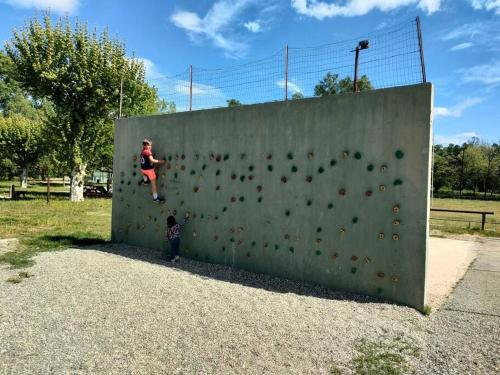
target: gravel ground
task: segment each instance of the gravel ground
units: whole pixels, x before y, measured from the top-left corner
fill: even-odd
[[[493,306],[493,313],[488,315],[472,314],[443,309],[427,318],[412,309],[355,295],[338,293],[322,288],[208,264],[186,260],[175,266],[159,261],[157,253],[139,248],[113,245],[91,249],[75,249],[38,255],[35,266],[28,269],[30,276],[17,285],[3,281],[19,272],[5,267],[0,268],[0,373],[144,374],[148,373],[299,374],[353,373],[356,365],[374,358],[360,357],[364,345],[374,343],[381,348],[397,348],[402,341],[413,349],[403,356],[408,365],[407,372],[436,373],[494,373],[498,366],[498,310]]]

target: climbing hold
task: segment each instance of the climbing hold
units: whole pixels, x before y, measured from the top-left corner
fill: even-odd
[[[182,160],[186,159],[185,158],[185,154],[182,154],[181,157]]]
[[[193,190],[195,193],[199,191],[199,187],[195,186],[193,189]]]
[[[308,183],[312,182],[312,178],[313,180],[312,176],[308,176],[306,179],[306,180]]]
[[[270,245],[267,243],[268,242],[264,243],[264,248],[266,248]]]
[[[197,234],[194,230],[192,234],[193,237],[197,237]]]
[[[217,154],[215,158],[216,162],[220,162],[221,160],[221,155]]]
[[[394,274],[391,278],[391,280],[392,282],[397,283],[399,280],[399,276],[395,275]]]
[[[194,170],[191,170],[190,174],[193,175],[196,173]]]
[[[229,154],[225,154],[223,158],[224,161],[227,161],[229,158]]]
[[[346,195],[346,190],[344,188],[340,188],[338,193],[339,195],[344,196]]]
[[[279,245],[275,244],[275,245],[274,249],[277,250],[279,249]]]
[[[336,260],[338,258],[338,254],[337,253],[333,253],[335,254],[332,254],[331,258],[332,260]]]
[[[318,173],[321,174],[325,171],[323,167],[319,167],[318,169]]]
[[[361,159],[361,153],[360,152],[356,152],[354,155],[355,159],[359,159],[357,160]]]
[[[352,267],[351,269],[351,273],[354,274],[357,272],[357,268],[356,267]]]
[[[392,238],[393,238],[394,241],[398,241],[400,238],[398,234],[393,234]]]
[[[371,258],[366,256],[364,259],[364,261],[367,265],[368,264],[371,262]]]
[[[289,246],[289,251],[293,253],[294,252],[294,248],[292,245],[290,248]]]
[[[383,289],[379,287],[378,289],[377,287],[377,293],[379,294],[383,293]]]
[[[386,165],[382,165],[380,168],[381,173],[382,172],[385,172],[386,171],[388,167]]]
[[[403,183],[401,179],[395,179],[393,185],[394,183],[394,186],[402,185],[402,183]]]
[[[336,165],[336,160],[332,159],[330,162],[330,166],[332,167]]]
[[[385,236],[384,233],[379,233],[379,239],[384,239]]]
[[[261,197],[259,197],[257,201],[260,203],[260,201],[261,203],[263,198]]]
[[[236,240],[232,237],[229,239],[231,240],[229,241],[234,243],[235,241]]]
[[[249,175],[248,178],[251,182],[252,181],[254,177],[253,175]]]
[[[225,205],[222,210],[222,212],[223,212],[227,211],[227,207]]]
[[[267,156],[267,160],[271,160],[272,158],[272,154],[268,154]]]
[[[386,186],[384,185],[380,185],[379,187],[379,191],[384,192],[386,190]]]
[[[282,183],[286,183],[287,181],[287,177],[283,176],[282,178],[281,176],[281,181]]]
[[[396,226],[400,225],[400,220],[396,219],[394,220],[393,221],[393,225]]]
[[[245,198],[242,196],[239,198],[240,203],[241,202],[243,202]]]
[[[241,177],[240,175],[240,180],[242,183],[245,179],[245,176],[243,175]]]
[[[199,159],[199,155],[197,152],[194,157],[195,160],[198,160]]]
[[[342,154],[342,158],[345,159],[347,159],[349,155],[349,151],[345,150]]]
[[[218,220],[219,216],[217,215],[215,215],[214,218],[216,220]]]
[[[314,158],[314,153],[312,152],[308,152],[307,156],[309,160],[315,159]]]
[[[307,200],[306,204],[308,205],[306,206],[311,206],[312,204],[312,200]]]
[[[320,233],[322,230],[321,226],[320,228],[319,226],[316,231],[318,233]]]
[[[377,275],[377,277],[382,278],[386,277],[384,276],[386,275],[382,272],[378,272]]]
[[[402,159],[404,156],[404,155],[403,151],[399,150],[398,149],[395,153],[396,158],[398,159]]]
[[[177,214],[177,210],[173,210],[172,213],[173,217],[174,216]]]
[[[170,163],[166,163],[166,169],[169,170],[170,170],[172,166],[171,165]]]
[[[251,244],[252,247],[255,247],[256,246],[256,242],[254,241],[252,241]]]
[[[333,208],[333,204],[331,203],[329,203],[327,207],[329,208],[327,209],[332,209]]]
[[[137,174],[135,171],[131,174],[134,176],[138,175]]]
[[[220,191],[220,187],[218,184],[216,187],[217,192],[219,189]]]
[[[290,160],[294,159],[293,158],[293,154],[291,152],[287,154],[287,158]]]
[[[235,180],[237,176],[234,172],[232,175],[231,173],[231,179],[234,180]]]
[[[217,241],[219,237],[216,235],[214,237],[214,241]]]
[[[202,166],[202,170],[205,170],[207,166],[204,164]]]
[[[169,161],[172,161],[172,155],[169,155],[168,158]]]
[[[315,252],[317,256],[321,255],[321,251],[320,250],[316,250],[316,252]]]
[[[254,166],[252,165],[251,164],[248,168],[251,173],[254,169]]]
[[[122,180],[121,179],[120,184],[124,184],[124,182],[126,181]]]
[[[241,245],[243,242],[243,241],[241,238],[239,241],[238,239],[237,245]]]
[[[358,221],[358,217],[353,217],[352,219],[352,223],[357,223]]]
[[[262,191],[262,186],[260,185],[257,186],[257,191],[260,192]]]
[[[373,194],[371,190],[367,190],[365,193],[366,198],[367,197],[371,197],[372,195]]]
[[[182,199],[180,202],[181,207],[183,204],[184,206],[184,202]]]
[[[346,232],[345,228],[340,228],[339,232],[340,234],[344,234]]]
[[[226,248],[224,245],[221,249],[222,252],[225,252]]]
[[[216,176],[219,176],[221,172],[222,171],[218,170],[216,172]]]
[[[298,171],[298,168],[296,166],[292,166],[291,171],[294,172],[294,173]]]
[[[286,210],[285,213],[286,216],[290,216],[290,210]]]
[[[175,156],[175,160],[179,160],[179,156],[177,153]]]
[[[400,206],[398,205],[394,205],[393,208],[393,212],[395,213],[399,213],[400,211]]]
[[[210,155],[210,159],[213,160],[214,160],[215,156],[212,152]]]
[[[235,231],[235,228],[233,227],[230,228],[230,232],[232,235]]]
[[[236,201],[236,197],[232,196],[234,197],[231,197],[231,202],[235,202]]]
[[[290,240],[290,235],[289,234],[285,234],[284,237],[284,238],[288,240],[289,238]]]
[[[352,262],[353,261],[357,261],[358,259],[358,257],[354,255],[351,257]]]
[[[241,159],[245,159],[246,155],[245,153],[242,153],[240,156]]]
[[[373,171],[374,167],[373,164],[369,164],[367,167],[368,172],[369,171]]]
[[[319,244],[323,241],[322,240],[321,238],[317,238],[316,241],[317,244]]]
[[[250,252],[247,252],[246,255],[248,257],[250,257],[251,253],[250,255]]]
[[[269,173],[270,172],[273,170],[273,166],[272,165],[268,165],[267,170],[268,168]]]
[[[186,167],[183,165],[182,164],[180,168],[183,172],[184,171]]]

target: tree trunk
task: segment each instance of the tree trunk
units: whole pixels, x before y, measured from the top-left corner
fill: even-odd
[[[21,176],[21,188],[27,189],[28,175],[28,168],[23,168]]]
[[[77,202],[85,200],[83,196],[84,180],[85,174],[86,164],[81,164],[76,166],[71,173],[70,198],[71,202]]]

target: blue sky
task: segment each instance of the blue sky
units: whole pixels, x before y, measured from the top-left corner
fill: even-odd
[[[13,27],[22,27],[24,20],[47,8],[55,15],[69,14],[72,19],[77,18],[100,30],[107,27],[112,35],[124,41],[129,51],[145,61],[151,82],[161,82],[164,75],[170,76],[185,71],[191,63],[196,67],[211,68],[224,67],[264,58],[283,50],[285,44],[295,47],[307,47],[355,38],[372,31],[420,16],[422,23],[427,77],[435,86],[435,108],[434,129],[436,143],[462,142],[474,135],[493,142],[500,139],[500,0],[227,0],[186,0],[182,1],[152,0],[135,1],[89,0],[0,0],[0,41],[10,40]]]

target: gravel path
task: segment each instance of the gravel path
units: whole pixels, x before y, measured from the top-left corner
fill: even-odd
[[[428,318],[410,308],[385,303],[369,298],[334,292],[326,289],[184,259],[177,267],[157,260],[157,253],[137,248],[113,245],[91,249],[39,254],[34,266],[28,269],[31,276],[17,285],[3,281],[19,271],[0,267],[0,373],[144,374],[148,373],[295,374],[352,373],[359,360],[363,343],[375,343],[380,346],[394,347],[402,341],[422,350],[404,356],[409,372],[413,368],[426,373],[471,373],[492,373],[498,363],[491,359],[498,354],[498,334],[495,342],[492,336],[499,326],[497,306],[492,310],[497,316],[477,316],[449,310],[442,310]],[[465,321],[467,329],[485,333],[485,337],[475,337],[469,345],[465,340],[455,342],[453,337],[467,337],[471,332],[462,333]],[[470,355],[463,357],[463,363],[456,363],[457,348]],[[470,354],[474,351],[490,352],[490,356]],[[464,372],[452,369],[473,369]],[[481,361],[479,368],[473,361]],[[456,336],[445,336],[451,332]]]

